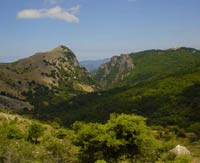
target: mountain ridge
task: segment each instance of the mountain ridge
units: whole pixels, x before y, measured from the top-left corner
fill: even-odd
[[[49,61],[47,57],[45,60],[40,61],[45,68],[52,70],[51,67],[62,66],[56,70],[62,70],[59,74],[55,73],[51,74],[46,72],[41,76],[52,79],[59,79],[57,83],[59,87],[50,85],[53,89],[46,86],[35,84],[38,82],[32,82],[28,85],[30,89],[21,95],[27,98],[21,100],[30,102],[36,108],[32,115],[42,120],[53,120],[57,119],[60,124],[67,125],[71,125],[75,120],[98,122],[105,121],[111,112],[124,113],[134,113],[145,116],[150,117],[150,123],[154,124],[152,116],[154,116],[155,121],[161,124],[165,121],[173,124],[177,121],[173,117],[175,113],[181,113],[180,119],[183,118],[186,122],[191,123],[191,116],[194,115],[194,108],[198,108],[199,103],[195,104],[196,98],[190,97],[189,93],[188,89],[199,89],[199,84],[200,51],[192,48],[177,48],[179,49],[155,50],[150,50],[118,56],[114,56],[111,61],[104,64],[99,68],[104,70],[97,78],[93,78],[85,68],[81,68],[76,59],[71,51],[68,55],[71,65],[67,62],[62,62],[63,58]],[[62,47],[58,47],[49,54],[54,54],[59,51],[58,57],[66,53],[62,51]],[[187,100],[182,98],[180,94],[191,99],[191,103],[192,107],[187,104]],[[179,106],[180,101],[184,103],[184,112],[182,112]],[[105,81],[106,85],[102,86],[100,82]],[[185,114],[187,107],[190,113]],[[7,96],[6,94],[1,92],[1,95]],[[164,117],[161,121],[158,117]],[[69,66],[63,68],[67,63]],[[156,109],[157,114],[153,114]],[[169,106],[164,103],[165,100]],[[190,116],[189,120],[186,116]],[[175,100],[173,105],[173,98]],[[96,75],[100,72],[97,71]],[[100,85],[101,87],[95,86]],[[172,109],[174,106],[175,110]]]
[[[134,64],[134,67],[128,74],[124,73],[125,77],[121,80],[120,78],[113,83],[111,82],[112,78],[117,77],[120,73],[117,73],[120,71],[113,70],[114,65],[113,65],[112,61],[107,63],[107,67],[100,67],[97,71],[95,75],[95,78],[100,85],[104,82],[104,87],[107,88],[111,88],[116,86],[120,86],[128,84],[134,84],[139,83],[143,81],[153,80],[158,78],[162,78],[168,76],[179,73],[179,71],[185,71],[189,70],[193,67],[200,65],[200,61],[199,57],[200,55],[200,51],[193,48],[181,47],[179,48],[175,48],[163,50],[158,49],[154,49],[137,52],[126,54],[126,56],[129,56]],[[108,72],[112,74],[112,77],[110,80],[110,76],[106,74],[109,69],[111,70]],[[160,72],[163,71],[164,73]]]
[[[69,93],[74,90],[86,92],[89,91],[89,92],[94,91],[95,87],[94,83],[89,73],[85,69],[80,67],[79,63],[74,53],[68,48],[64,46],[58,46],[52,50],[45,52],[40,52],[33,55],[27,58],[21,59],[15,62],[11,63],[4,64],[0,64],[0,93],[14,99],[22,100],[26,100],[28,94],[33,94],[37,89],[42,87],[48,90],[56,90],[62,87],[68,87],[72,90],[65,93]]]

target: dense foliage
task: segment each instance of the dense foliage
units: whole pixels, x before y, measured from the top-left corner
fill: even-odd
[[[170,76],[174,76],[187,73],[190,73],[200,66],[200,51],[192,48],[188,48],[182,47],[177,49],[159,50],[151,50],[135,53],[131,53],[130,55],[132,58],[135,64],[135,68],[127,78],[126,81],[130,83],[138,83],[150,81],[153,81],[157,79],[162,79]]]
[[[151,132],[147,127],[144,122],[144,118],[137,116],[132,116],[123,114],[119,115],[112,114],[110,120],[104,125],[100,124],[92,123],[87,124],[79,122],[74,124],[74,128],[76,135],[75,144],[81,147],[80,154],[80,158],[81,162],[94,162],[98,160],[104,160],[110,163],[118,162],[124,160],[134,162],[144,162],[148,163],[154,162],[158,159],[159,155],[159,144],[153,136]]]
[[[109,118],[109,114],[114,112],[119,113],[131,113],[138,114],[143,116],[148,117],[147,124],[156,125],[177,125],[181,128],[185,128],[198,134],[200,109],[200,97],[199,93],[200,87],[200,71],[198,68],[195,72],[154,81],[143,84],[139,84],[134,86],[126,86],[102,92],[93,93],[85,95],[80,95],[66,102],[62,102],[58,105],[51,105],[51,107],[44,108],[39,110],[39,114],[41,119],[51,119],[56,121],[65,125],[70,125],[76,120],[80,121],[93,122],[105,122]]]
[[[33,121],[28,119],[13,115],[8,114],[0,113],[0,163],[31,163],[42,162],[47,163],[45,162],[52,163],[61,163],[76,162],[76,158],[75,156],[77,152],[77,148],[71,142],[71,138],[73,134],[72,131],[67,130],[62,128],[57,124],[48,125]]]
[[[46,124],[15,115],[0,113],[0,162],[5,163],[9,162],[16,163],[48,162],[49,163],[98,163],[127,163],[131,162],[138,163],[178,163],[182,161],[185,163],[190,163],[192,157],[188,156],[172,156],[168,151],[180,142],[172,137],[173,133],[171,131],[160,135],[160,131],[147,127],[145,123],[145,118],[139,116],[122,114],[120,115],[116,114],[112,114],[106,124],[77,122],[73,124],[73,130],[65,129],[61,127],[56,123]],[[33,139],[29,139],[31,135]],[[37,143],[35,139],[35,138],[37,138]]]

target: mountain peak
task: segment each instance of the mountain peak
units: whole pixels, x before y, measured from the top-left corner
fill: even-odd
[[[42,91],[46,94],[47,93],[44,91],[51,92],[60,90],[64,89],[69,91],[66,91],[70,97],[75,92],[92,92],[95,88],[93,81],[91,78],[89,73],[83,68],[81,68],[75,55],[70,49],[64,46],[58,46],[52,50],[45,52],[40,52],[33,55],[27,58],[22,59],[17,61],[17,62],[1,65],[0,72],[0,95],[24,101],[28,98],[30,94],[34,94],[35,92]],[[1,101],[5,101],[5,98],[0,97],[0,108],[8,108],[7,105],[13,99],[6,99],[6,104],[1,105]],[[26,106],[25,104],[15,100],[14,102],[20,105]],[[9,108],[15,107],[10,104]]]
[[[60,51],[58,52],[62,51],[67,52],[71,51],[69,48],[63,45],[61,45],[57,47],[52,50],[53,51]]]

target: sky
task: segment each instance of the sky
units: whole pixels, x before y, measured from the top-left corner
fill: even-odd
[[[0,0],[0,62],[10,62],[22,58],[30,56],[37,52],[48,51],[60,45],[65,45],[74,51],[79,60],[98,59],[106,58],[123,53],[128,53],[142,50],[153,49],[162,49],[173,48],[183,46],[200,49],[200,0]]]

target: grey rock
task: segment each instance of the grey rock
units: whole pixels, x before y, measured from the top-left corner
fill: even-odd
[[[116,84],[120,81],[124,79],[131,71],[134,67],[135,67],[132,59],[129,55],[123,54],[119,55],[121,56],[115,56],[111,58],[111,61],[101,65],[99,69],[97,71],[95,75],[95,78],[99,85],[100,85],[103,87],[108,87]]]
[[[180,145],[177,145],[177,146],[169,151],[172,153],[173,153],[178,156],[179,155],[190,155],[191,154],[189,150],[185,147]]]
[[[0,109],[5,109],[12,110],[23,111],[23,109],[32,110],[33,108],[33,107],[30,103],[26,102],[16,99],[13,98],[0,95]]]

